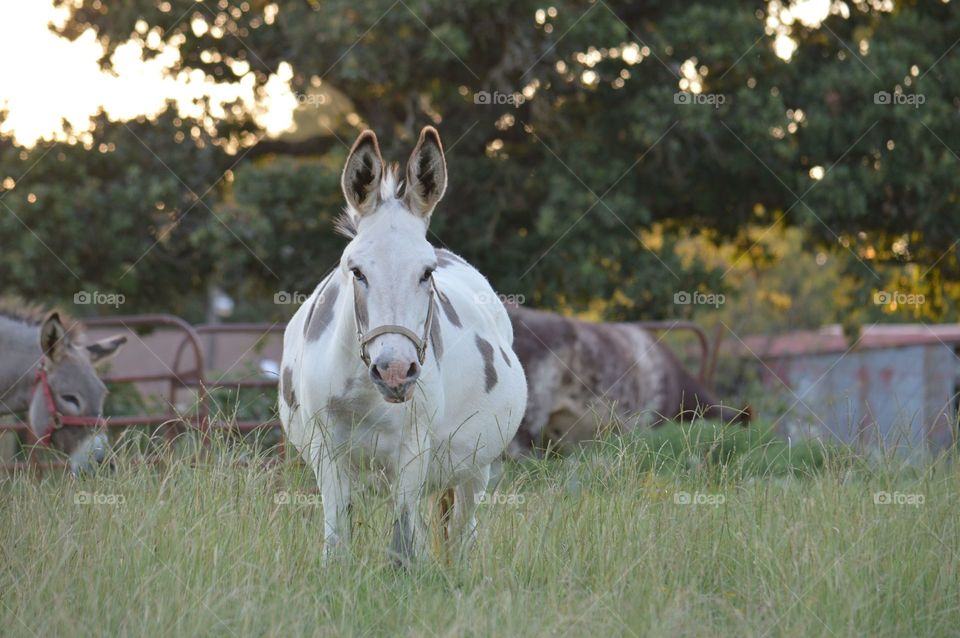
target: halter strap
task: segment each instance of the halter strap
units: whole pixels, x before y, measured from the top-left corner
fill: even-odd
[[[356,279],[353,280],[354,294],[354,315],[361,359],[368,368],[371,364],[371,360],[367,351],[367,344],[374,339],[385,334],[398,334],[410,340],[415,346],[418,357],[418,362],[422,366],[425,361],[429,335],[434,319],[434,311],[435,283],[431,274],[430,281],[430,289],[427,315],[422,336],[418,335],[411,330],[403,326],[388,324],[379,326],[365,332],[360,318],[359,305],[359,286]]]
[[[52,443],[52,436],[53,432],[65,426],[81,426],[92,427],[99,426],[106,421],[100,417],[87,417],[67,415],[62,415],[57,408],[49,382],[47,370],[47,360],[45,356],[40,360],[34,379],[33,392],[39,387],[42,391],[52,426],[47,432],[38,438],[38,444],[49,447]]]

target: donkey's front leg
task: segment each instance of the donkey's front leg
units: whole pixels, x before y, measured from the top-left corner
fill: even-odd
[[[429,440],[424,427],[414,422],[404,433],[398,452],[397,476],[394,491],[394,512],[395,516],[390,553],[399,566],[407,567],[422,554],[427,546],[427,530],[421,511],[420,502],[425,490],[428,474],[430,457]]]
[[[486,495],[486,489],[489,481],[490,469],[489,465],[477,470],[475,474],[456,487],[450,528],[451,532],[450,537],[459,558],[465,558],[476,541],[477,531],[476,513],[479,505],[484,499]]]
[[[336,450],[332,450],[326,445],[320,445],[316,451],[315,469],[322,500],[324,515],[324,540],[323,555],[325,559],[348,548],[351,534],[350,505],[350,481],[348,461],[342,452],[338,455]]]

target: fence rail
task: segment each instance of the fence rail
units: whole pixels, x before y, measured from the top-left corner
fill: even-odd
[[[179,336],[171,365],[163,372],[136,374],[106,374],[102,378],[106,383],[135,385],[145,383],[165,384],[167,405],[176,406],[177,392],[185,390],[197,393],[194,414],[180,414],[169,412],[137,416],[108,417],[106,427],[116,429],[136,426],[167,425],[163,435],[169,442],[186,426],[201,432],[205,445],[211,431],[228,430],[242,433],[279,427],[281,423],[275,419],[266,420],[250,419],[219,423],[210,418],[210,396],[213,391],[223,388],[272,388],[277,386],[277,379],[232,377],[228,375],[239,361],[233,363],[227,371],[214,380],[210,380],[207,365],[214,358],[201,346],[205,337],[214,351],[217,338],[228,335],[255,335],[257,342],[267,336],[282,335],[286,324],[247,323],[191,325],[179,317],[159,314],[90,319],[84,322],[87,330],[119,329],[127,332],[149,350],[138,334],[142,331],[168,330]],[[35,453],[37,439],[26,422],[0,422],[0,434],[11,431],[24,433],[24,440],[30,451],[25,461],[5,462],[0,458],[0,473],[26,469],[37,472],[65,467],[67,462],[60,460],[50,461]],[[642,321],[635,324],[653,332],[681,330],[692,332],[697,339],[700,350],[698,380],[709,384],[711,362],[709,342],[701,326],[689,321]],[[146,457],[142,462],[155,463],[157,458]],[[188,355],[192,356],[193,366],[185,365]]]

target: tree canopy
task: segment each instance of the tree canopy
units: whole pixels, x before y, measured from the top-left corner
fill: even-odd
[[[137,309],[170,308],[189,315],[212,283],[243,298],[264,300],[278,290],[310,290],[336,260],[342,245],[329,224],[342,207],[337,178],[347,147],[361,127],[378,132],[386,157],[404,161],[422,125],[438,125],[447,150],[451,188],[433,217],[432,239],[471,259],[504,293],[522,295],[538,305],[584,310],[600,298],[602,315],[612,318],[656,318],[684,312],[671,302],[677,290],[726,290],[728,270],[696,252],[674,250],[678,242],[692,235],[737,247],[733,261],[763,259],[762,230],[798,227],[810,250],[840,254],[862,302],[912,267],[908,284],[931,295],[926,313],[943,316],[954,308],[942,291],[960,277],[955,244],[960,236],[957,183],[960,146],[957,43],[960,15],[956,2],[835,2],[823,23],[804,26],[779,2],[568,1],[491,3],[483,0],[303,1],[224,0],[200,4],[183,0],[60,1],[73,9],[62,35],[73,38],[92,27],[104,46],[104,68],[118,46],[133,40],[150,56],[166,43],[181,52],[171,72],[195,69],[220,82],[252,76],[258,92],[287,64],[292,70],[291,86],[301,103],[297,132],[278,140],[266,137],[251,111],[228,107],[223,118],[210,103],[196,119],[180,115],[173,104],[153,121],[113,122],[98,117],[88,143],[44,142],[29,150],[0,140],[0,174],[23,184],[4,183],[0,277],[14,290],[43,297],[66,297],[82,286],[102,286],[128,294]],[[778,56],[775,42],[788,36],[797,44],[788,62]],[[37,276],[58,268],[51,251],[76,275]]]

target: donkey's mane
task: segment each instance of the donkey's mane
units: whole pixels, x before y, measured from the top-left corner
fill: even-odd
[[[392,162],[385,170],[380,186],[380,195],[381,201],[385,202],[402,198],[404,183],[400,177],[400,167],[398,162]],[[334,228],[337,233],[349,239],[353,239],[357,234],[357,221],[359,216],[349,205],[334,221]]]
[[[349,210],[343,210],[334,221],[334,228],[337,233],[349,239],[356,237],[357,231],[356,223],[354,217],[350,214]]]
[[[386,169],[380,185],[380,196],[383,201],[387,201],[400,198],[402,194],[402,189],[403,183],[400,178],[400,167],[398,162],[392,162]]]
[[[17,297],[5,297],[0,299],[0,317],[27,326],[40,326],[49,311],[39,304],[29,302]],[[60,310],[56,309],[59,315],[60,320],[69,337],[78,337],[82,332],[82,324]]]

